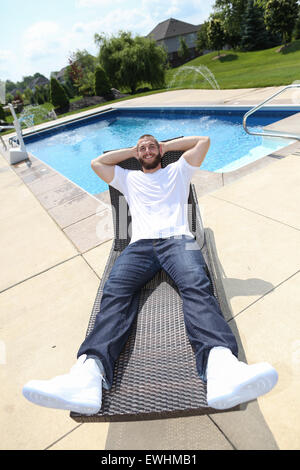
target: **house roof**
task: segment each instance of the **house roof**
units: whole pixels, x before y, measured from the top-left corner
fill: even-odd
[[[59,81],[64,82],[65,72],[68,66],[65,67],[64,67],[59,71],[57,71],[51,72],[50,77],[54,77],[55,78]]]
[[[158,24],[146,37],[151,37],[156,41],[176,36],[178,36],[198,31],[201,27],[201,25],[194,25],[171,18]]]
[[[31,84],[32,87],[35,87],[37,85],[45,85],[49,83],[49,81],[46,77],[42,76],[38,76],[40,77],[35,78]]]

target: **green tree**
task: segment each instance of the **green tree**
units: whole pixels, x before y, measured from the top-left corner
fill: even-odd
[[[62,108],[60,109],[66,108],[69,104],[69,100],[64,89],[60,83],[53,76],[50,81],[50,100],[54,107],[55,108]]]
[[[94,96],[95,94],[95,90],[94,86],[95,76],[94,72],[88,71],[84,73],[84,75],[81,84],[78,89],[79,93],[83,95],[84,96]]]
[[[299,10],[298,7],[298,0],[269,0],[266,4],[264,18],[267,29],[275,33],[277,32],[281,34],[282,36],[283,43],[286,44],[291,40],[294,27],[295,26]]]
[[[6,97],[5,99],[6,103],[11,103],[13,100],[13,95],[10,93],[6,93]]]
[[[33,95],[34,95],[34,102],[39,105],[44,103],[45,101],[44,93],[43,91],[43,87],[38,85],[36,85],[35,88]]]
[[[81,50],[77,49],[76,51],[71,53],[69,59],[72,63],[76,63],[81,69],[84,72],[94,72],[97,64],[97,59],[93,55],[89,54],[87,50]]]
[[[69,65],[65,73],[66,82],[69,82],[68,88],[71,88],[70,85],[79,93],[85,95],[94,95],[94,74],[96,66],[97,59],[85,50],[78,50],[71,54],[68,60],[69,61]]]
[[[294,29],[293,34],[294,39],[300,39],[300,12],[299,10],[297,17]]]
[[[188,60],[190,56],[190,52],[186,42],[184,38],[182,37],[180,37],[180,46],[178,51],[178,55],[183,61],[187,61]]]
[[[45,84],[42,88],[43,93],[44,97],[44,102],[50,102],[50,87],[49,83],[47,84]]]
[[[6,92],[9,93],[16,88],[16,84],[13,82],[9,80],[6,80]]]
[[[197,33],[196,48],[198,52],[202,52],[206,49],[209,49],[208,43],[207,30],[209,22],[207,21],[205,21],[201,26],[201,28]]]
[[[68,97],[70,98],[74,98],[77,92],[78,91],[73,82],[70,75],[70,68],[69,66],[65,68],[64,75],[64,87]]]
[[[255,0],[248,0],[247,6],[243,23],[243,31],[240,45],[243,50],[250,51],[256,50],[263,49],[267,47],[269,42],[268,35],[264,21],[263,17],[264,13],[262,9],[255,3]]]
[[[160,87],[164,85],[165,81],[165,73],[167,61],[167,54],[164,48],[157,46],[154,40],[138,36],[133,38],[130,32],[126,32],[120,31],[118,35],[110,38],[96,34],[95,41],[100,47],[99,59],[100,63],[110,80],[113,86],[119,88],[130,88],[131,92],[135,93],[138,85],[144,82],[150,83],[154,87]]]
[[[24,104],[29,105],[27,104],[31,104],[32,100],[33,94],[32,90],[28,87],[24,90],[23,96],[24,94]]]
[[[69,64],[69,65],[66,70],[64,75],[67,75],[67,81],[69,79],[77,93],[79,92],[79,88],[83,80],[83,71],[80,65],[70,57],[68,60]]]
[[[241,40],[242,34],[242,29],[243,19],[247,4],[247,0],[216,0],[214,6],[215,11],[211,17],[212,18],[217,18],[221,20],[223,24],[225,39],[225,43],[231,44],[231,47],[236,48],[239,46]]]
[[[261,10],[265,10],[266,5],[268,1],[269,0],[255,0],[255,4],[261,8],[263,9]]]
[[[96,67],[95,76],[95,92],[96,96],[99,96],[106,97],[110,94],[111,90],[110,91],[111,88],[109,80],[104,70],[101,66]]]
[[[32,82],[34,79],[34,77],[32,76],[25,76],[22,81],[21,84],[22,89],[24,90],[28,87],[29,89]]]
[[[210,20],[208,26],[207,31],[208,43],[210,48],[218,51],[218,56],[220,50],[224,46],[225,40],[225,34],[223,25],[221,20],[217,18]]]

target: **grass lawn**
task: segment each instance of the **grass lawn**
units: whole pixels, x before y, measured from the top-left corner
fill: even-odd
[[[216,51],[197,58],[185,64],[185,66],[198,66],[203,65],[209,68],[214,75],[221,89],[248,88],[288,85],[296,80],[300,80],[300,40],[295,40],[284,51],[277,52],[280,46],[265,50],[250,52],[239,52],[231,50],[225,51],[220,51],[220,55],[225,55],[218,59],[214,59],[218,54]],[[171,83],[177,73],[177,77],[171,88],[211,88],[211,85],[198,74],[188,70],[184,71],[183,66],[169,70],[167,74],[167,82]]]

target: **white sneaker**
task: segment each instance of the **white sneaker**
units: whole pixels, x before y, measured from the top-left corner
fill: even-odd
[[[266,362],[259,363],[251,365],[241,362],[233,355],[229,349],[221,347],[216,347],[211,350],[209,355],[207,367],[207,400],[208,406],[217,409],[226,409],[231,408],[239,404],[253,400],[262,395],[268,392],[276,385],[278,378],[278,373],[271,365]]]
[[[22,391],[25,398],[38,405],[53,408],[68,410],[84,414],[92,415],[96,413],[100,410],[102,402],[102,376],[95,360],[91,358],[86,360],[86,355],[81,355],[68,374],[58,376],[48,380],[31,380],[24,386]]]

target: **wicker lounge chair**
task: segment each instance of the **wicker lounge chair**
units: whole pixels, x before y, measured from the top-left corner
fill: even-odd
[[[141,290],[138,314],[130,336],[116,364],[113,385],[109,391],[103,389],[103,400],[101,412],[92,416],[86,416],[73,412],[69,415],[77,422],[111,421],[122,421],[155,419],[212,413],[217,411],[208,407],[206,400],[206,387],[197,374],[194,353],[185,331],[181,299],[176,286],[166,273],[162,270]],[[115,238],[97,294],[87,330],[87,335],[92,330],[100,304],[104,284],[115,261],[125,247],[129,244],[128,227],[131,219],[126,201],[123,195],[113,188],[109,187],[113,210]],[[217,268],[209,240],[209,233],[203,229],[195,188],[191,184],[189,198],[189,220],[190,228],[203,253],[215,295],[218,300],[225,318],[230,318],[228,305],[218,277]],[[162,167],[177,160],[184,152],[167,152],[162,159]],[[124,168],[141,170],[138,160],[131,158],[119,164]]]

